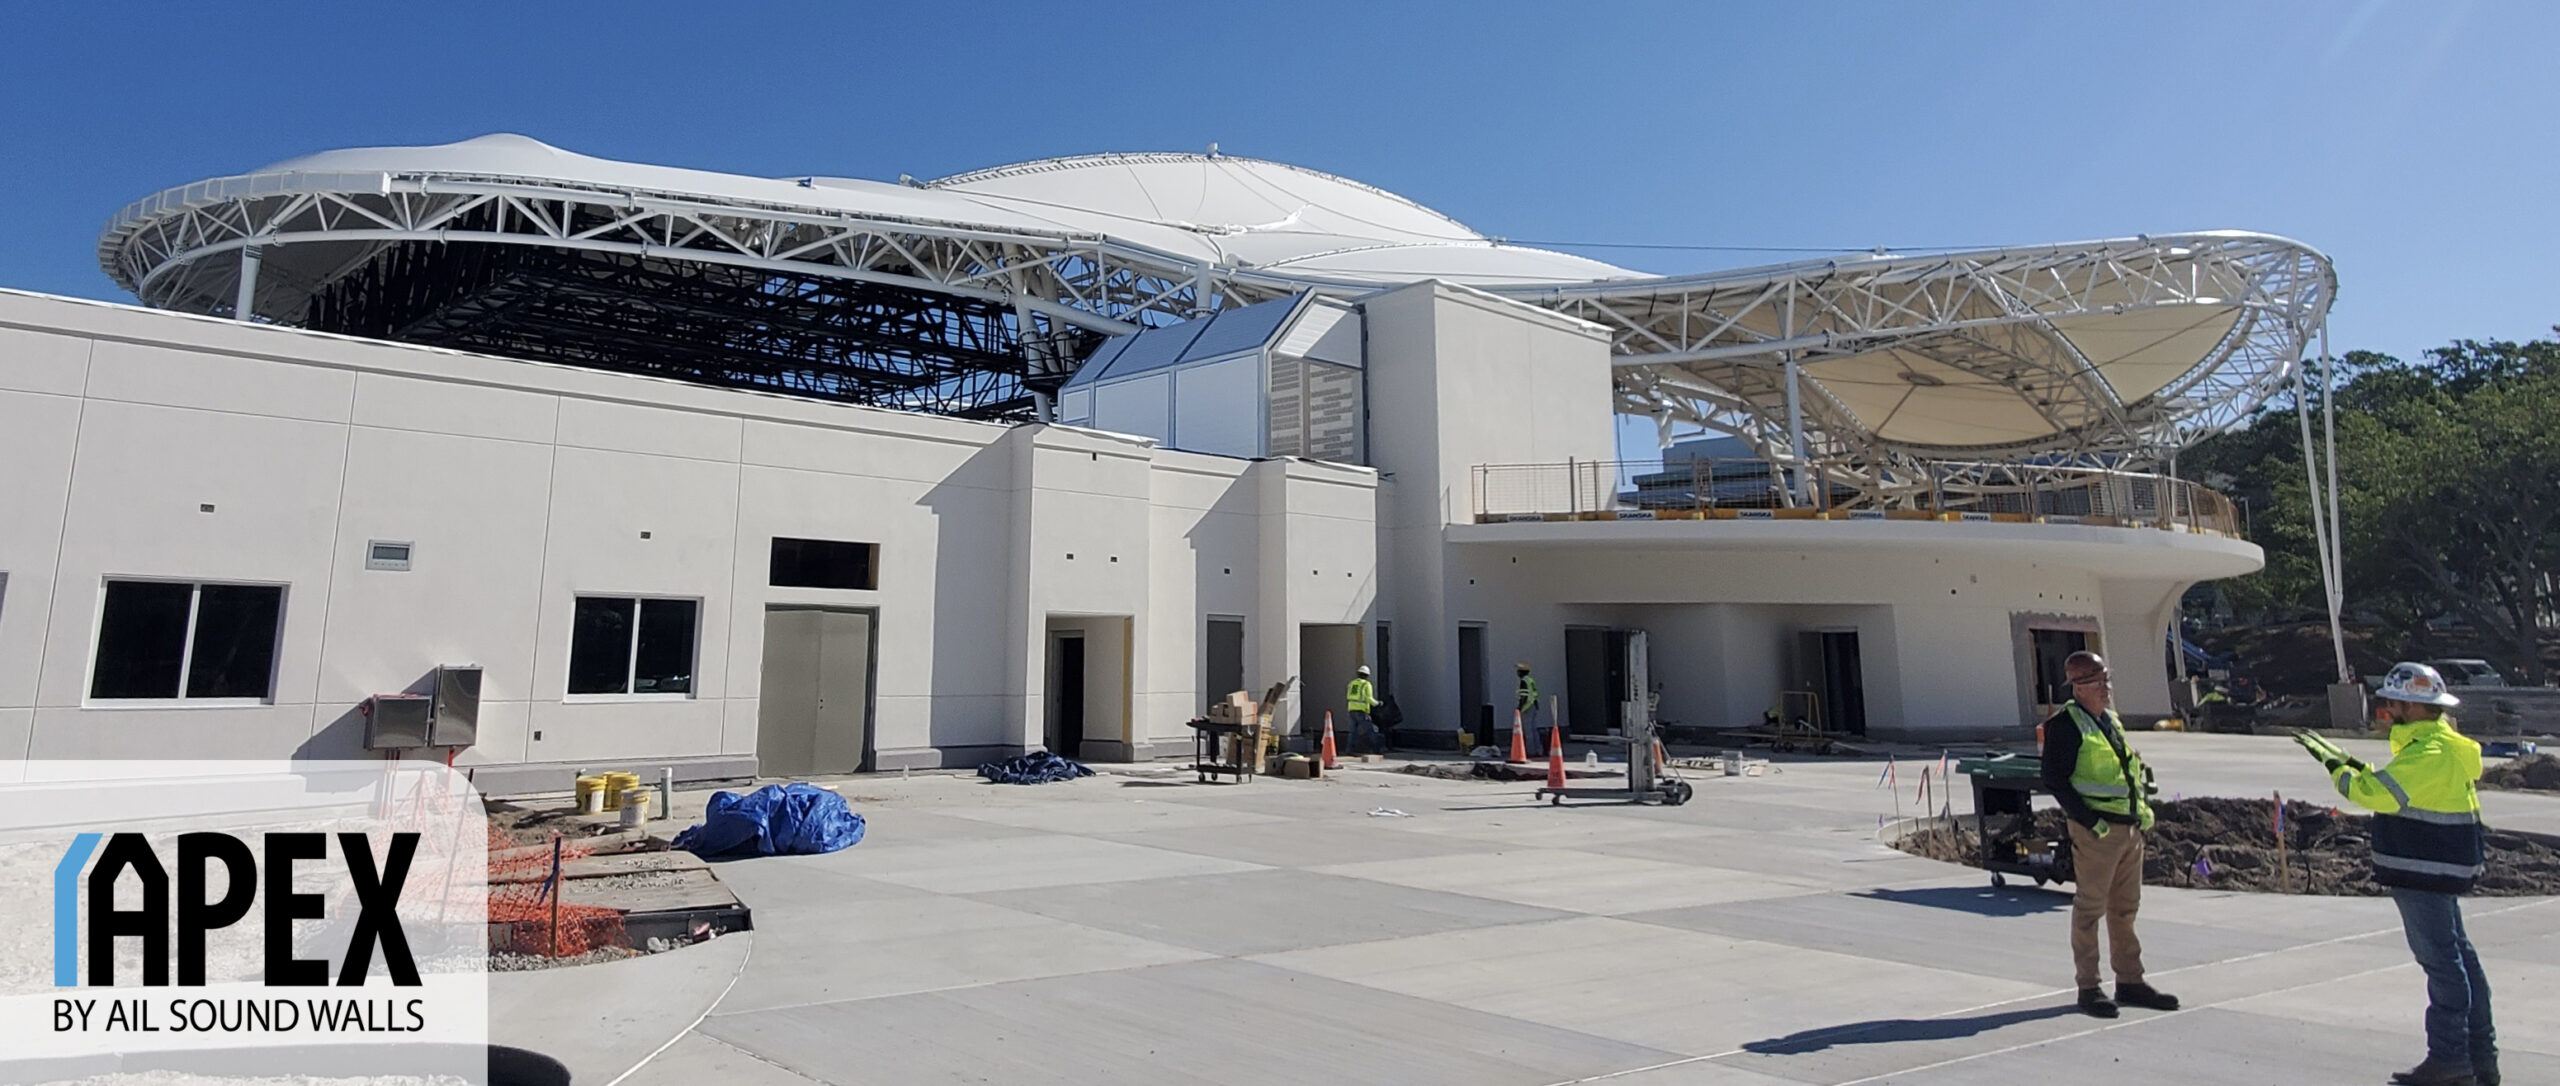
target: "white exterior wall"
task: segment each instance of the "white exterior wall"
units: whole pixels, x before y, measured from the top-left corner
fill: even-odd
[[[1483,464],[1608,460],[1616,455],[1607,333],[1597,326],[1460,287],[1428,282],[1368,297],[1363,303],[1368,332],[1372,463],[1391,480],[1384,493],[1393,499],[1378,515],[1399,586],[1391,619],[1397,631],[1394,693],[1411,729],[1459,730],[1457,631],[1460,622],[1487,622],[1487,684],[1498,710],[1508,704],[1514,662],[1530,661],[1544,689],[1560,689],[1563,671],[1562,613],[1524,596],[1498,596],[1448,543],[1447,527],[1473,521],[1473,468]]]
[[[872,738],[877,766],[971,764],[1042,743],[1049,630],[1074,627],[1090,636],[1086,758],[1142,757],[1183,750],[1204,700],[1206,616],[1242,616],[1248,687],[1342,667],[1301,658],[1305,625],[1357,625],[1372,656],[1376,621],[1396,624],[1391,687],[1413,733],[1457,730],[1458,625],[1485,623],[1488,693],[1507,710],[1513,661],[1530,661],[1547,692],[1567,694],[1564,629],[1573,623],[1648,629],[1667,720],[1713,727],[1755,724],[1787,679],[1798,630],[1858,631],[1870,734],[1910,738],[1995,734],[2022,726],[2021,623],[2055,619],[2100,631],[2129,717],[2169,711],[2159,638],[2186,583],[2255,567],[2256,547],[2207,537],[2073,526],[1814,522],[1472,524],[1474,467],[1613,457],[1609,345],[1598,328],[1461,288],[1425,283],[1365,298],[1370,450],[1376,468],[1171,452],[1129,436],[1060,427],[982,424],[0,292],[0,571],[0,749],[42,756],[353,754],[365,695],[411,688],[438,662],[486,667],[481,737],[465,764],[550,767],[678,763],[707,773],[752,770],[767,606],[822,605],[874,611],[877,637]],[[114,575],[289,585],[275,697],[266,704],[95,706],[85,698],[102,581]],[[693,695],[575,699],[564,695],[573,600],[582,593],[701,599]],[[779,536],[878,543],[878,591],[769,588],[769,539]],[[1329,674],[1276,709],[1306,732],[1341,694]],[[362,551],[374,538],[415,544],[411,572],[365,571]]]
[[[1285,664],[1295,642],[1251,644],[1255,625],[1364,620],[1374,597],[1374,473],[1364,468],[1190,455],[1095,431],[972,423],[0,291],[0,590],[0,751],[44,757],[349,755],[361,746],[363,697],[410,688],[441,662],[485,667],[480,739],[463,764],[612,765],[646,758],[735,771],[753,755],[765,609],[769,604],[822,604],[877,612],[874,742],[880,765],[966,763],[1039,744],[1049,618],[1117,617],[1129,632],[1126,756],[1183,743],[1199,705],[1201,611],[1247,615],[1250,660]],[[286,584],[275,694],[265,704],[96,706],[87,697],[97,606],[110,576]],[[586,593],[702,600],[691,696],[565,696],[573,598]],[[878,591],[768,588],[769,540],[775,535],[878,543]],[[366,571],[363,549],[373,539],[414,543],[411,571]],[[1290,578],[1264,566],[1283,559],[1326,575]]]
[[[1464,542],[1449,547],[1454,612],[1489,625],[1489,651],[1505,685],[1514,654],[1534,664],[1544,690],[1561,690],[1563,629],[1570,623],[1646,629],[1651,641],[1650,675],[1663,686],[1662,717],[1681,724],[1721,728],[1755,726],[1790,678],[1797,632],[1853,629],[1859,636],[1867,734],[1884,738],[1983,736],[2021,730],[2026,689],[2016,632],[2019,620],[2060,619],[2101,629],[2104,650],[2117,657],[2118,705],[2129,717],[2169,713],[2161,643],[2183,580],[2103,578],[2090,562],[2013,557],[1953,535],[1939,545],[1892,544],[1785,551],[1697,546],[1684,548]],[[1517,525],[1523,535],[1547,528],[1622,530],[1626,525]],[[1818,527],[1835,533],[1867,527],[1845,523]]]

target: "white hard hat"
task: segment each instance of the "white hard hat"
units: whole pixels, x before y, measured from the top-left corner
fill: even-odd
[[[2441,675],[2435,668],[2421,663],[2403,662],[2394,665],[2386,677],[2379,694],[2382,699],[2449,707],[2460,705],[2460,699],[2449,692]]]
[[[1369,666],[1365,665],[1361,665],[1356,669],[1356,673],[1361,676],[1366,676],[1372,673]]]

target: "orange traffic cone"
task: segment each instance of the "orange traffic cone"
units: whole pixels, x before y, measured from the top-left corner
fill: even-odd
[[[1509,764],[1520,765],[1529,764],[1523,725],[1520,713],[1515,709],[1514,726],[1511,730],[1511,748],[1508,760]]]
[[[1659,738],[1655,738],[1651,745],[1655,768],[1657,772],[1667,767],[1668,763],[1667,755]]]
[[[1323,768],[1327,770],[1338,769],[1335,734],[1333,720],[1330,711],[1326,711],[1321,750]]]
[[[1546,786],[1549,790],[1562,791],[1566,786],[1566,776],[1560,730],[1560,726],[1555,726],[1551,731],[1548,753],[1547,776]]]

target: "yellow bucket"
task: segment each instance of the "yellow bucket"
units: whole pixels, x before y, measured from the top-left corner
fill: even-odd
[[[580,813],[594,813],[603,809],[602,804],[605,779],[602,775],[586,775],[575,778],[575,795],[573,803],[573,810]]]
[[[622,796],[625,791],[638,787],[640,782],[637,774],[625,772],[609,772],[602,775],[602,784],[604,809],[610,811],[618,811],[622,804]]]

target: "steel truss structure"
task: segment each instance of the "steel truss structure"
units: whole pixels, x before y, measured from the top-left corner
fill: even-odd
[[[2327,258],[2297,243],[2256,233],[2219,232],[1911,256],[1888,256],[1546,291],[1539,302],[1612,329],[1621,410],[1744,437],[1769,457],[1890,464],[1934,457],[2037,457],[2092,464],[2148,463],[2244,419],[2291,380],[2311,338],[2323,324],[2336,284]],[[2010,393],[2040,414],[2048,433],[2006,442],[1897,441],[1808,375],[1827,361],[1888,351],[1919,357]],[[2199,356],[2182,358],[2175,377],[2135,396],[2115,386],[2097,359],[2057,325],[2070,320],[2184,309],[2227,326]],[[1914,388],[1943,386],[1944,380],[1903,372]]]
[[[611,191],[531,178],[289,174],[220,179],[169,191],[124,209],[99,245],[103,268],[150,306],[416,341],[974,417],[1029,417],[1032,387],[1059,383],[1101,337],[1278,294],[1267,289],[1236,297],[1183,261],[1097,236],[1033,235],[721,203],[682,193]]]
[[[106,273],[154,306],[971,417],[1027,418],[1097,338],[1306,290],[1349,298],[1401,283],[1441,277],[1600,324],[1612,336],[1620,410],[1743,436],[1773,461],[1862,465],[1869,489],[1900,487],[1918,460],[1977,457],[2136,466],[2248,416],[2292,375],[2335,290],[2328,260],[2306,246],[2262,234],[2208,233],[1926,255],[1884,255],[1690,276],[1527,281],[1454,271],[1485,255],[1539,255],[1468,233],[1436,245],[1383,234],[1373,250],[1398,255],[1397,271],[1342,272],[1321,262],[1359,246],[1259,265],[1211,245],[1177,252],[1187,239],[1269,239],[1290,225],[1155,221],[1114,233],[1124,214],[1018,214],[1033,198],[967,200],[940,190],[992,171],[917,187],[855,190],[566,158],[629,172],[554,176],[428,158],[366,171],[278,168],[171,189],[124,208],[99,241]],[[1905,368],[1906,399],[1991,394],[2033,407],[2035,425],[1985,437],[1912,436],[1890,411],[1861,410],[1849,364],[1883,358]],[[2193,326],[2146,348],[2089,323],[2191,313]],[[1195,161],[1230,170],[1241,159],[1122,155],[1154,166]],[[707,179],[700,190],[631,178]],[[1059,174],[1112,160],[1060,160]]]

